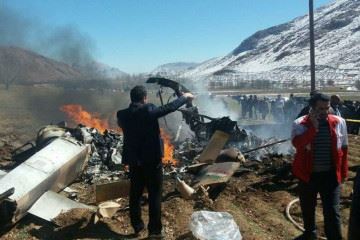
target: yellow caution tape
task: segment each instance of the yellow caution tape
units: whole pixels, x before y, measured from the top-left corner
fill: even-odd
[[[348,122],[360,123],[360,120],[348,119],[344,119]]]

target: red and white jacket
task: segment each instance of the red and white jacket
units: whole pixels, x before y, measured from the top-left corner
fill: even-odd
[[[295,176],[296,177],[305,182],[309,182],[313,166],[314,141],[317,131],[313,125],[308,115],[305,115],[295,120],[292,127],[292,143],[296,150],[295,158],[292,167],[292,171]],[[348,176],[348,167],[347,152],[348,140],[346,124],[345,120],[338,116],[329,114],[327,118],[329,125],[331,138],[332,156],[333,166],[335,167],[337,179],[339,183]]]

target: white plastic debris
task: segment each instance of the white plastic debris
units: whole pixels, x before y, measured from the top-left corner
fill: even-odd
[[[83,141],[85,144],[89,144],[92,143],[93,139],[92,135],[91,134],[86,127],[81,127],[83,128],[80,128],[82,136],[83,136]]]
[[[189,200],[187,199],[191,199],[195,191],[195,190],[188,185],[182,180],[180,178],[176,177],[176,188],[180,193],[183,198]]]
[[[80,191],[70,188],[71,187],[67,187],[63,189],[64,192],[69,193],[77,193]]]
[[[121,152],[116,151],[118,150],[114,148],[112,148],[113,152],[111,156],[111,158],[112,162],[116,165],[118,165],[122,163],[122,157],[120,153]]]
[[[190,229],[195,237],[200,240],[241,240],[242,238],[240,231],[231,214],[224,212],[199,211],[198,211],[192,214],[190,223],[189,225]]]
[[[98,205],[98,212],[101,217],[106,218],[110,218],[119,210],[120,206],[121,205],[113,201],[106,201],[108,202],[104,202]]]

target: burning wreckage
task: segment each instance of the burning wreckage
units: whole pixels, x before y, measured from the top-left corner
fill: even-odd
[[[39,130],[36,141],[28,143],[14,151],[13,160],[17,162],[18,166],[8,173],[0,172],[0,226],[7,226],[15,223],[28,213],[32,214],[49,221],[66,211],[76,208],[86,208],[94,211],[98,210],[99,216],[107,217],[114,213],[114,206],[105,201],[128,196],[129,188],[129,182],[126,169],[121,163],[121,153],[123,141],[122,134],[111,130],[105,130],[102,134],[95,128],[91,128],[80,124],[75,128],[69,128],[63,123],[56,125],[49,125]],[[209,196],[210,191],[226,183],[245,161],[245,157],[249,159],[254,158],[250,154],[258,150],[270,147],[288,140],[274,141],[274,139],[264,140],[238,127],[236,122],[227,117],[215,118],[199,114],[198,109],[189,102],[185,108],[179,110],[183,115],[185,121],[195,134],[196,139],[188,139],[174,148],[168,140],[164,142],[170,146],[170,152],[164,158],[164,175],[170,179],[175,179],[175,187],[182,197],[186,199],[204,197],[210,201]],[[96,203],[105,202],[96,207],[77,202],[65,197],[58,193],[78,178],[84,183],[95,187]],[[185,87],[174,81],[162,78],[150,78],[147,83],[157,83],[162,87],[170,87],[178,94],[188,91]],[[170,138],[162,131],[163,138]],[[174,156],[178,161],[172,162]]]

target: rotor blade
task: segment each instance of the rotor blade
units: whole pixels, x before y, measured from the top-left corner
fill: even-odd
[[[179,83],[173,80],[161,77],[151,77],[147,79],[146,83],[156,83],[162,86],[168,87],[171,88],[176,91],[177,90],[181,91],[182,92],[191,92],[186,87]]]

